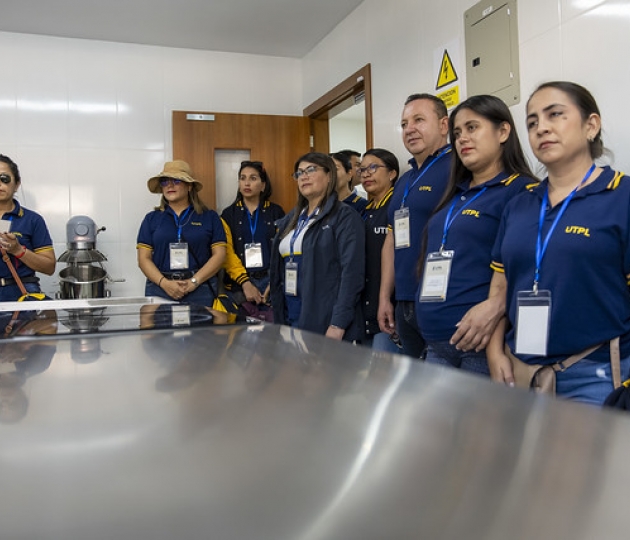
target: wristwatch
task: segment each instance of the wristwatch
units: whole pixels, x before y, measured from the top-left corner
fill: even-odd
[[[193,276],[190,280],[191,282],[195,287],[196,288],[198,284],[198,280]]]

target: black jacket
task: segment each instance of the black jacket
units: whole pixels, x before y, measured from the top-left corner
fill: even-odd
[[[330,324],[345,329],[344,340],[350,341],[363,339],[363,320],[360,303],[360,295],[364,286],[365,272],[365,234],[363,221],[358,213],[349,206],[338,201],[333,193],[304,235],[300,268],[301,298],[302,306],[297,328],[325,334]],[[279,252],[280,236],[295,211],[295,209],[277,223],[279,232],[274,239],[271,256],[271,296],[274,313],[274,322],[282,324],[286,321],[284,285],[284,262]]]

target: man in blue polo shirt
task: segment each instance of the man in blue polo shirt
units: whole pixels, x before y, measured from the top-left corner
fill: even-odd
[[[451,147],[447,144],[448,120],[446,105],[438,98],[429,94],[413,94],[407,98],[402,112],[401,123],[403,142],[406,148],[413,156],[409,161],[411,168],[396,183],[389,207],[388,220],[389,231],[384,242],[382,253],[382,271],[378,316],[380,329],[390,335],[396,332],[400,338],[405,354],[417,358],[423,355],[425,343],[417,324],[415,310],[415,295],[418,285],[417,264],[421,249],[424,228],[433,210],[443,195],[449,176],[451,161]],[[396,305],[395,309],[390,299],[395,292]]]

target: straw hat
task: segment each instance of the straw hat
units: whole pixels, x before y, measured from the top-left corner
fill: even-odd
[[[149,179],[147,183],[149,191],[153,193],[162,193],[162,189],[159,182],[164,178],[178,179],[187,183],[191,183],[196,191],[202,190],[202,183],[192,177],[192,172],[188,163],[181,160],[176,160],[165,163],[163,171],[156,176]]]

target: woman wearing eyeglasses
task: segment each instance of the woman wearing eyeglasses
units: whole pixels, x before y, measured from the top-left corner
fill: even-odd
[[[387,150],[379,148],[374,148],[365,152],[358,170],[363,187],[368,194],[369,200],[363,218],[365,223],[366,245],[366,265],[365,288],[362,294],[362,304],[366,336],[364,344],[379,350],[397,352],[398,348],[392,341],[389,334],[380,331],[378,320],[378,309],[381,275],[381,252],[388,229],[387,211],[393,191],[393,186],[399,176],[399,162],[395,155]]]
[[[271,246],[275,231],[275,222],[286,214],[279,205],[269,201],[272,191],[271,181],[261,161],[242,161],[238,175],[238,189],[235,202],[223,211],[221,217],[230,229],[233,249],[240,262],[237,269],[226,259],[226,274],[224,282],[226,289],[232,292],[237,303],[243,306],[246,314],[263,316],[264,306],[269,298],[269,270]]]
[[[334,339],[352,341],[361,340],[363,335],[360,294],[364,284],[365,235],[363,221],[358,213],[338,200],[336,193],[336,166],[329,156],[319,153],[307,153],[296,161],[293,175],[297,182],[298,200],[294,209],[278,223],[278,233],[274,239],[271,256],[271,296],[275,322],[322,334]]]
[[[217,294],[217,273],[224,262],[226,250],[226,235],[220,219],[216,212],[207,208],[197,195],[203,184],[193,178],[189,165],[180,160],[166,163],[162,172],[148,180],[149,191],[162,195],[160,205],[144,217],[138,234],[137,249],[139,267],[147,279],[145,290],[146,296],[157,296],[177,300],[183,303],[196,304],[211,307]]]
[[[0,230],[0,245],[8,254],[8,261],[0,261],[0,302],[16,301],[23,295],[12,275],[7,263],[12,265],[28,293],[41,293],[36,272],[52,275],[55,269],[56,261],[52,240],[43,218],[38,214],[25,208],[15,199],[15,195],[21,184],[21,178],[17,164],[11,158],[0,154],[0,216],[2,228]]]

